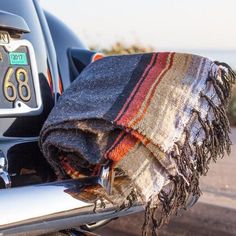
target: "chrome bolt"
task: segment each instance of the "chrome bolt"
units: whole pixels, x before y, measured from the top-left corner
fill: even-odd
[[[10,188],[11,186],[11,180],[9,175],[7,171],[7,162],[5,158],[6,157],[0,157],[0,177],[3,181],[4,183],[6,188]]]

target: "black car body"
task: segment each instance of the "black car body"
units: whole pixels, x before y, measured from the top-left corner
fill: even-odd
[[[39,80],[42,103],[41,109],[38,112],[22,114],[21,113],[13,115],[8,113],[0,116],[0,149],[2,153],[8,161],[8,171],[11,177],[12,186],[16,186],[30,184],[38,182],[42,182],[51,177],[50,169],[41,154],[37,144],[38,136],[41,128],[50,111],[54,105],[58,97],[62,93],[63,89],[67,88],[75,77],[71,71],[70,67],[72,66],[68,54],[68,49],[73,48],[80,49],[84,48],[78,37],[65,25],[49,13],[43,11],[37,0],[23,0],[19,1],[11,0],[1,1],[0,9],[1,13],[0,17],[0,31],[8,32],[11,37],[20,37],[27,40],[32,44],[35,54],[37,70]],[[19,25],[20,20],[23,20],[25,24]],[[23,27],[28,27],[28,31],[24,31]]]
[[[42,9],[38,0],[2,0],[0,6],[0,99],[0,220],[0,235],[40,235],[45,233],[74,228],[87,224],[85,229],[90,230],[116,217],[143,210],[138,204],[131,208],[118,211],[112,204],[107,204],[106,208],[94,213],[94,203],[83,200],[75,200],[74,195],[82,192],[85,186],[102,184],[107,175],[105,168],[100,177],[93,177],[82,180],[71,180],[58,182],[54,173],[44,158],[38,147],[38,139],[40,131],[48,115],[62,93],[88,64],[95,60],[97,54],[87,50],[76,35],[65,25],[59,20]],[[76,230],[66,231],[69,235],[84,235]]]

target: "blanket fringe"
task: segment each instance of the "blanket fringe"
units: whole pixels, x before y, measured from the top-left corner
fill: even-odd
[[[169,187],[161,191],[158,195],[159,203],[154,201],[151,199],[146,206],[145,219],[142,234],[144,236],[150,235],[149,230],[151,225],[152,236],[157,236],[157,231],[162,225],[167,223],[172,215],[177,214],[179,209],[185,209],[190,196],[197,197],[197,198],[201,195],[201,191],[199,187],[199,179],[200,175],[206,175],[209,168],[209,164],[213,159],[214,163],[218,158],[222,158],[226,151],[229,155],[231,143],[229,136],[230,130],[230,125],[226,115],[226,111],[231,95],[232,86],[236,79],[236,75],[232,69],[227,64],[223,63],[215,62],[218,67],[218,71],[212,69],[209,73],[206,83],[212,83],[221,105],[215,105],[211,99],[207,95],[202,92],[200,95],[208,103],[211,110],[213,111],[214,119],[210,122],[208,115],[204,120],[201,116],[200,112],[196,109],[192,110],[194,119],[190,121],[195,122],[197,119],[206,136],[200,145],[197,141],[190,143],[190,132],[188,127],[191,127],[191,122],[184,131],[185,137],[184,143],[176,142],[174,149],[169,155],[174,159],[181,175],[174,176],[170,176],[170,182]],[[194,155],[194,160],[189,159]]]

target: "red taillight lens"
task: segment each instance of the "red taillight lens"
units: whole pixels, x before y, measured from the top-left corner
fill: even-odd
[[[97,60],[101,59],[105,57],[103,54],[99,53],[95,53],[92,58],[91,62],[93,62]]]

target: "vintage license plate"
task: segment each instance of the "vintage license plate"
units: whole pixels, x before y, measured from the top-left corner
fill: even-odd
[[[25,40],[15,39],[11,39],[6,32],[0,32],[0,37],[3,33],[5,38],[3,41],[3,35],[0,39],[0,116],[11,116],[30,115],[34,115],[39,113],[42,108],[42,104],[39,81],[37,68],[34,50],[32,45],[29,41]]]

